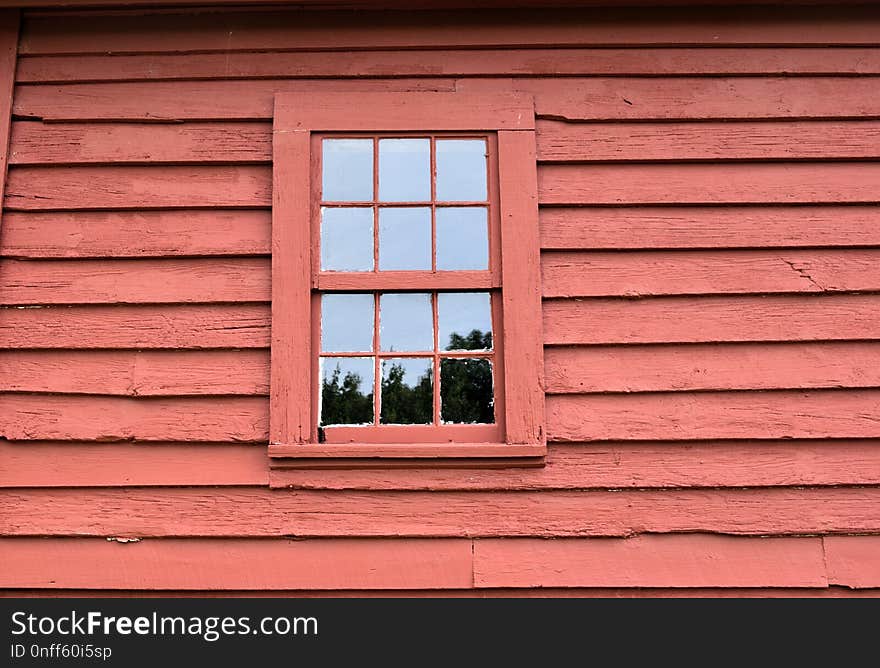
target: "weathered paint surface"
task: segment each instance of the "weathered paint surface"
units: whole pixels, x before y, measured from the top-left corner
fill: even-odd
[[[10,110],[0,106],[0,141],[8,168],[0,227],[0,545],[0,590],[33,594],[199,592],[329,595],[877,596],[880,591],[880,168],[880,12],[842,6],[738,13],[709,9],[604,12],[600,23],[581,10],[366,15],[278,11],[51,14],[1,15],[0,87],[15,88]],[[273,104],[276,92],[417,91],[526,92],[535,97],[548,454],[544,468],[269,469]]]

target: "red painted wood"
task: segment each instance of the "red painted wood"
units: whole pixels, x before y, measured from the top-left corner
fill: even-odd
[[[336,80],[330,79],[308,80],[279,79],[242,81],[192,81],[183,86],[174,82],[99,84],[77,84],[50,86],[18,85],[12,107],[17,115],[48,120],[82,120],[158,122],[175,122],[181,120],[272,120],[274,97],[277,93],[297,93],[301,95],[329,92],[408,91],[453,91],[456,83],[450,79]]]
[[[534,95],[537,116],[557,120],[583,121],[606,120],[749,119],[776,119],[877,118],[880,114],[880,103],[871,95],[879,83],[876,77],[757,77],[735,78],[712,77],[640,78],[567,78],[564,85],[552,78],[506,79],[458,79],[455,88],[464,91],[520,90]]]
[[[707,123],[600,123],[582,124],[545,120],[537,123],[538,159],[547,162],[682,160],[720,160],[871,159],[880,156],[880,123],[872,120],[844,121],[778,121]]]
[[[849,205],[845,206],[746,206],[546,208],[541,211],[541,246],[546,249],[738,248],[778,247],[783,248],[811,247],[868,246],[880,245],[880,208],[869,205]]]
[[[239,304],[235,305],[202,305],[47,307],[40,306],[0,308],[0,349],[17,348],[74,348],[81,349],[104,348],[268,348],[271,319],[268,305]]]
[[[275,536],[328,537],[332,536],[501,537],[628,536],[643,533],[703,532],[744,535],[880,533],[880,487],[768,488],[763,489],[691,490],[424,492],[363,492],[281,491],[231,488],[69,489],[1,490],[0,499],[6,512],[0,516],[0,533],[10,536],[263,537]]]
[[[394,598],[622,598],[653,598],[880,598],[880,589],[853,590],[836,586],[824,588],[783,588],[773,587],[751,588],[554,588],[521,589],[501,588],[486,589],[402,590],[336,590],[330,591],[276,590],[246,591],[224,590],[220,591],[170,590],[32,589],[21,588],[0,590],[0,598],[126,598],[134,596],[141,598],[169,597],[182,598],[198,597],[203,598],[234,597],[261,598],[369,598],[373,597]]]
[[[688,391],[760,389],[787,389],[880,387],[880,344],[876,342],[842,342],[798,343],[793,342],[774,344],[762,343],[605,346],[548,348],[544,354],[548,393]]]
[[[150,444],[75,442],[4,442],[0,443],[0,456],[5,464],[0,470],[0,487],[53,487],[92,486],[96,487],[225,485],[250,486],[267,484],[268,472],[264,445],[170,443]]]
[[[464,21],[462,12],[437,12],[430,14],[345,12],[321,15],[298,12],[181,13],[96,16],[89,14],[77,16],[30,15],[24,25],[21,49],[22,54],[123,53],[248,50],[379,49],[415,47],[560,46],[633,46],[816,45],[877,45],[880,20],[870,7],[838,8],[731,8],[706,11],[664,8],[657,11],[611,9],[555,11],[538,10],[493,12],[475,11],[471,2]]]
[[[313,422],[313,394],[318,381],[312,377],[311,240],[311,218],[317,184],[311,183],[310,174],[311,137],[308,131],[287,129],[290,116],[283,98],[278,98],[274,139],[272,266],[272,320],[270,422],[269,441],[273,444],[299,444],[311,442],[316,426]]]
[[[544,162],[570,162],[636,160],[663,160],[872,159],[880,156],[880,123],[872,120],[831,121],[779,121],[708,123],[602,123],[582,124],[543,120],[537,123],[538,159]],[[271,160],[271,127],[264,122],[233,122],[161,124],[151,123],[82,123],[48,124],[32,121],[16,121],[12,126],[10,165],[108,163],[156,163],[267,162]]]
[[[179,166],[162,168],[129,166],[109,167],[70,167],[63,169],[51,169],[39,167],[17,167],[10,170],[4,207],[15,210],[92,209],[115,208],[140,209],[174,207],[268,207],[271,203],[271,171],[265,166],[195,167]]]
[[[19,9],[2,9],[0,13],[0,203],[3,199],[9,158],[12,106],[12,98],[14,86],[19,36],[20,14]],[[0,231],[2,228],[2,211],[0,211]]]
[[[425,466],[403,470],[271,470],[270,486],[301,489],[408,490],[537,490],[568,489],[781,486],[810,485],[880,485],[880,449],[876,440],[770,441],[660,442],[621,442],[585,445],[555,444],[549,447],[544,468],[462,471]]]
[[[541,305],[540,251],[535,162],[535,139],[532,133],[501,131],[498,135],[503,291],[503,317],[505,429],[507,442],[542,446],[546,442]]]
[[[0,394],[0,435],[10,440],[78,440],[114,441],[129,440],[158,441],[222,441],[265,442],[268,437],[268,405],[264,397],[139,398],[60,395]]]
[[[875,419],[880,407],[880,390],[814,390],[808,391],[671,393],[615,395],[572,395],[547,397],[548,438],[555,441],[650,440],[679,440],[730,438],[865,438],[880,437],[880,423]]]
[[[567,78],[563,87],[556,78],[371,79],[261,80],[193,81],[183,86],[175,82],[93,83],[53,85],[21,85],[16,88],[13,107],[15,115],[55,121],[90,121],[269,120],[272,116],[272,100],[276,93],[309,93],[391,91],[458,91],[480,95],[521,92],[534,96],[538,117],[566,120],[807,119],[880,118],[880,104],[874,96],[879,77],[828,77],[651,78],[604,77]]]
[[[352,540],[168,540],[127,543],[72,538],[50,541],[39,539],[0,539],[7,566],[0,575],[0,586],[45,588],[78,587],[93,589],[178,589],[187,590],[232,588],[250,590],[286,588],[306,589],[465,588],[472,585],[471,541],[462,539]]]
[[[690,297],[671,297],[644,299],[549,300],[544,302],[544,345],[697,342],[855,340],[880,338],[880,299],[875,295],[791,295],[787,296]]]
[[[880,164],[868,162],[846,163],[717,164],[625,165],[546,165],[539,170],[539,196],[542,204],[624,204],[807,203],[878,202],[880,198],[874,186],[880,177]]]
[[[269,355],[267,350],[176,351],[21,350],[0,351],[0,391],[66,393],[141,396],[217,395],[269,395]]]
[[[0,304],[43,304],[140,303],[233,302],[237,301],[262,302],[271,300],[271,278],[268,258],[212,259],[201,258],[194,260],[60,260],[28,261],[0,260]]]
[[[213,208],[209,210],[132,211],[128,212],[95,211],[37,212],[7,212],[4,216],[4,228],[0,240],[0,253],[7,257],[46,258],[134,257],[227,255],[266,255],[270,253],[271,213],[267,210],[237,210]]]
[[[563,252],[545,253],[542,257],[542,272],[545,297],[632,296],[681,294],[733,294],[798,292],[875,291],[880,289],[880,250],[852,250],[764,251],[738,250],[731,252],[680,251],[620,252]]]
[[[632,76],[647,75],[791,75],[880,74],[880,57],[874,48],[811,49],[759,48],[738,49],[718,48],[708,50],[666,48],[644,49],[570,49],[448,50],[422,51],[417,61],[400,51],[340,52],[242,52],[179,54],[66,56],[26,56],[21,59],[16,75],[18,83],[54,83],[108,81],[260,78],[313,77],[362,78],[366,77],[473,76],[557,76],[588,75]]]
[[[825,558],[828,574],[829,583],[853,588],[864,589],[880,586],[880,536],[860,536],[832,537],[828,536],[823,539]]]
[[[689,535],[685,536],[644,536],[613,540],[566,539],[553,541],[526,539],[474,540],[474,585],[478,587],[523,587],[611,586],[688,587],[713,586],[754,587],[766,586],[823,587],[828,586],[821,538],[744,539],[726,536]]]
[[[12,126],[10,164],[23,165],[51,164],[114,163],[252,162],[269,162],[271,158],[271,126],[266,123],[191,123],[166,125],[153,123],[133,124],[97,124],[78,123],[55,125],[31,121],[16,121]]]

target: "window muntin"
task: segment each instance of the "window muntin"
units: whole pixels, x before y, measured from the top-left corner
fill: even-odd
[[[315,376],[320,384],[314,415],[319,441],[396,440],[389,432],[402,425],[423,430],[410,438],[426,441],[444,440],[503,441],[502,364],[496,333],[501,331],[500,248],[498,236],[496,169],[491,158],[494,136],[414,135],[316,136],[313,146],[321,168],[315,216],[319,221],[314,239],[318,247],[313,314],[319,321]],[[361,305],[372,299],[372,310],[338,310],[339,297]],[[339,347],[338,338],[357,338],[361,342],[344,351]],[[374,334],[370,346],[364,343],[367,330]],[[330,183],[338,179],[351,179],[350,185]],[[323,163],[329,145],[331,153],[329,166]],[[371,160],[365,160],[366,146],[371,148]]]

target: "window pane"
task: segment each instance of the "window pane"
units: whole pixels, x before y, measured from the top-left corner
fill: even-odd
[[[441,420],[446,423],[494,423],[494,409],[491,361],[484,359],[440,359],[440,376]]]
[[[379,208],[379,270],[431,270],[431,209],[425,207]]]
[[[436,212],[437,238],[437,270],[488,270],[488,230],[487,207],[437,207]]]
[[[485,201],[487,197],[487,149],[485,140],[436,140],[436,167],[437,171],[436,196],[438,201]]]
[[[372,424],[374,419],[373,406],[374,365],[373,358],[326,358],[321,358],[321,425],[349,425]]]
[[[324,201],[371,201],[373,197],[373,139],[323,139],[322,144],[322,194]]]
[[[381,413],[380,420],[381,424],[429,424],[433,422],[433,371],[431,358],[389,358],[382,361]]]
[[[373,208],[333,208],[323,207],[321,214],[321,269],[331,271],[371,271],[373,267]]]
[[[380,342],[381,350],[402,352],[417,351],[432,351],[434,347],[433,342],[433,318],[430,294],[420,293],[387,293],[380,296]]]
[[[438,293],[438,320],[439,346],[441,350],[486,350],[492,348],[492,326],[490,297],[489,293]]]
[[[379,141],[379,200],[389,202],[418,202],[431,200],[430,155],[430,139],[410,138],[408,139],[383,139]]]
[[[369,352],[373,350],[374,316],[374,299],[372,294],[326,294],[322,295],[321,314],[321,351],[326,352]]]

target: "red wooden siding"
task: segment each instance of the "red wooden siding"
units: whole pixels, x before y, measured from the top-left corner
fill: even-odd
[[[26,593],[187,592],[432,595],[877,595],[880,591],[880,101],[880,14],[871,8],[800,8],[735,14],[709,9],[603,12],[574,10],[370,15],[281,11],[25,14],[20,33],[0,242],[0,535],[0,589]],[[271,470],[268,461],[271,316],[272,110],[276,91],[525,91],[535,96],[548,453],[544,469]]]

